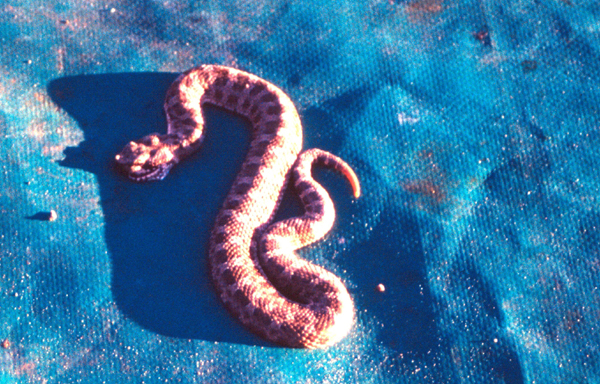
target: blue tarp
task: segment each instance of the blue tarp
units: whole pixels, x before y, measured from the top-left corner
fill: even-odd
[[[443,0],[235,1],[116,0],[107,2],[0,0],[0,301],[0,383],[600,383],[600,173],[600,4],[595,0],[447,1]],[[363,196],[355,201],[345,180],[332,172],[320,171],[315,174],[331,194],[338,211],[336,226],[326,238],[299,254],[331,270],[345,281],[357,307],[357,322],[350,335],[339,344],[321,352],[276,347],[250,334],[227,313],[213,291],[206,265],[208,237],[217,212],[244,157],[249,138],[245,120],[208,107],[207,136],[203,149],[158,183],[135,185],[114,170],[113,157],[128,141],[167,129],[162,109],[165,91],[178,72],[206,63],[234,66],[260,76],[283,88],[297,105],[304,126],[305,148],[319,147],[339,155],[354,167],[362,183]],[[279,218],[302,212],[292,192],[285,197]],[[47,221],[49,211],[56,211],[57,220]]]

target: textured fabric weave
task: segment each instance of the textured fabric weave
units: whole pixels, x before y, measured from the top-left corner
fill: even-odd
[[[447,1],[443,0],[280,0],[204,1],[113,0],[108,2],[0,0],[0,303],[0,383],[589,383],[600,382],[600,172],[600,7],[596,0]],[[202,150],[156,184],[132,184],[113,168],[114,155],[129,141],[166,128],[162,105],[166,89],[179,72],[204,63],[233,66],[265,78],[287,92],[300,111],[306,148],[319,147],[343,158],[356,169],[364,194],[355,202],[344,178],[325,170],[315,172],[337,205],[337,222],[328,237],[300,254],[334,272],[346,283],[357,308],[357,322],[350,335],[339,344],[322,352],[277,348],[248,333],[225,310],[214,293],[206,265],[208,238],[217,213],[248,148],[247,122],[218,109],[208,108],[207,135]],[[291,191],[283,202],[279,218],[297,215],[301,208]]]

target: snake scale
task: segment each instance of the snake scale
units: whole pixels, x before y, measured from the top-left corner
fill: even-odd
[[[233,68],[214,65],[204,65],[187,70],[175,80],[167,92],[164,106],[168,124],[168,133],[148,135],[136,142],[130,142],[116,157],[117,165],[134,181],[162,180],[174,165],[197,150],[202,142],[204,122],[201,106],[205,103],[216,105],[248,119],[252,126],[250,149],[217,217],[209,244],[209,267],[218,296],[233,316],[253,332],[275,343],[288,347],[321,348],[335,344],[348,333],[354,323],[354,305],[346,287],[334,274],[295,255],[294,251],[323,237],[332,227],[335,217],[333,204],[327,192],[312,178],[311,168],[318,163],[341,172],[349,180],[356,198],[360,195],[359,181],[350,166],[336,156],[318,149],[311,149],[300,153],[302,144],[302,127],[297,111],[289,97],[279,88],[256,76]],[[306,212],[302,216],[271,223],[289,178],[292,180]]]

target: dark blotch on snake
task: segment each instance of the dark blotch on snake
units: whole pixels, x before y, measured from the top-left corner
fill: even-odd
[[[305,281],[300,275],[296,274],[293,274],[290,280],[290,285],[293,286],[300,286],[304,285]]]
[[[233,108],[238,105],[237,104],[239,100],[239,97],[235,95],[229,95],[225,103],[231,108]]]
[[[253,163],[248,163],[246,164],[245,164],[241,172],[242,172],[241,176],[252,177],[253,177],[257,175],[260,165],[261,164]]]
[[[216,244],[220,244],[224,242],[226,236],[223,232],[215,234],[214,239],[214,243]]]
[[[186,77],[185,79],[185,83],[184,83],[186,87],[190,88],[194,85],[195,81],[195,79],[191,77]]]
[[[216,89],[214,93],[214,98],[216,101],[220,101],[223,97],[223,91],[220,89]]]
[[[171,110],[175,115],[180,116],[181,116],[188,112],[187,111],[183,106],[181,103],[174,104],[176,105],[171,106]]]
[[[261,113],[259,113],[254,116],[253,116],[251,120],[254,125],[257,125],[258,123],[262,118],[263,117]]]
[[[305,181],[302,181],[296,185],[296,190],[297,188],[298,193],[301,193],[306,190],[311,188],[309,187],[311,187],[309,183]],[[297,175],[296,177],[298,177]]]
[[[259,157],[263,156],[265,152],[265,148],[254,148],[250,150],[248,154],[249,157]]]
[[[281,113],[282,109],[281,105],[277,104],[278,105],[269,106],[267,109],[267,114],[273,115],[277,115]]]
[[[260,100],[260,101],[265,103],[272,102],[277,100],[277,96],[274,94],[269,92],[261,97]]]
[[[316,163],[320,165],[327,166],[332,166],[337,169],[338,169],[338,167],[337,163],[332,163],[331,159],[330,159],[326,157],[322,157],[318,158]]]
[[[232,85],[232,90],[238,93],[242,92],[245,88],[248,82],[247,78],[242,76],[238,76]]]
[[[319,194],[317,193],[318,192],[312,191],[306,195],[302,198],[302,201],[307,205],[320,200]]]
[[[315,289],[319,291],[324,292],[331,290],[331,288],[327,281],[320,280],[316,285],[315,283]]]
[[[271,134],[275,133],[280,125],[280,121],[278,120],[274,120],[276,121],[270,121],[265,123],[264,125],[265,129],[263,132],[267,134]]]
[[[221,250],[215,252],[214,257],[215,261],[217,264],[221,264],[227,261],[227,252],[225,249],[221,249]]]
[[[261,141],[257,142],[252,146],[252,150],[255,151],[260,151],[260,153],[264,152],[270,143],[270,140],[264,140],[266,141]]]
[[[262,92],[266,89],[266,86],[264,84],[258,83],[251,88],[253,89],[250,89],[249,94],[250,97],[254,97]]]
[[[224,269],[221,275],[221,277],[225,283],[226,285],[230,285],[234,284],[236,280],[233,274],[230,269]]]
[[[197,125],[196,120],[191,117],[189,117],[180,122],[182,123],[181,124],[189,126],[195,126]]]
[[[248,183],[239,183],[235,188],[235,193],[241,195],[246,195],[252,186],[252,184]]]
[[[165,100],[169,100],[174,99],[177,95],[178,93],[179,83],[173,83],[167,92],[167,93],[165,96]]]
[[[227,200],[226,201],[224,205],[224,209],[238,209],[242,202],[235,198],[232,198]]]
[[[233,297],[239,302],[242,307],[247,305],[251,302],[250,301],[247,297],[242,291],[238,289],[238,290],[235,291]]]
[[[306,206],[306,210],[309,211],[309,207],[312,212],[317,212],[315,213],[322,212],[323,212],[323,206],[320,201],[314,201],[314,202]]]
[[[286,269],[286,267],[282,265],[276,264],[272,269],[274,270],[272,271],[275,275],[279,275],[283,273]]]
[[[223,72],[218,74],[213,83],[214,86],[219,87],[225,87],[229,81],[229,77],[228,74]]]
[[[280,327],[281,333],[286,334],[288,338],[292,339],[293,338],[297,338],[297,333],[292,327],[287,324],[281,324]]]
[[[266,315],[264,311],[259,308],[255,308],[253,314],[255,318],[258,322],[263,324],[267,326],[272,323],[272,322],[268,315]]]
[[[217,221],[217,225],[219,226],[223,226],[224,225],[230,220],[231,216],[230,214],[225,214],[221,216],[220,216]]]

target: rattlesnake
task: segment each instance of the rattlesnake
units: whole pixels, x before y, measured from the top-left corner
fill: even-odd
[[[137,142],[130,142],[116,157],[117,164],[135,181],[161,180],[165,177],[173,165],[199,148],[203,138],[203,118],[201,105],[207,102],[248,118],[253,128],[250,149],[218,216],[210,239],[209,252],[209,266],[216,291],[228,310],[252,331],[275,343],[291,347],[322,348],[338,342],[349,332],[354,320],[354,305],[349,293],[338,277],[324,269],[296,256],[294,251],[323,237],[333,225],[335,211],[329,195],[310,175],[313,163],[320,163],[342,172],[350,182],[356,199],[361,194],[356,174],[344,161],[325,151],[313,149],[301,153],[302,131],[298,114],[292,102],[284,92],[272,84],[254,75],[232,68],[214,65],[205,65],[188,70],[177,78],[168,90],[164,107],[168,123],[168,134],[150,134]],[[289,178],[293,178],[295,187],[304,206],[305,215],[270,224]]]

